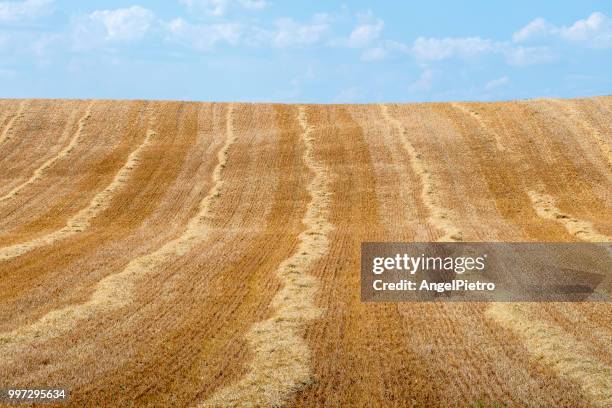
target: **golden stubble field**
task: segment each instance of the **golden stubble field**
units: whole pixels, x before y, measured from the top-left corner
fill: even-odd
[[[462,103],[363,105],[294,105],[121,101],[0,100],[0,387],[66,387],[72,391],[67,407],[191,406],[468,407],[612,407],[612,305],[604,303],[361,303],[359,255],[361,241],[612,241],[612,96],[578,100],[537,100],[501,103]]]

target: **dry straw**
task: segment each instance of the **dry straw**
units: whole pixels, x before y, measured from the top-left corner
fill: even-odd
[[[300,332],[305,323],[320,316],[322,310],[315,305],[315,295],[319,286],[318,280],[308,273],[316,263],[327,254],[329,247],[328,235],[333,228],[328,219],[328,209],[330,202],[330,178],[326,169],[315,157],[314,150],[313,126],[308,124],[306,109],[299,106],[298,117],[302,130],[302,141],[305,147],[303,161],[313,176],[307,188],[311,198],[302,221],[306,228],[299,236],[299,243],[293,255],[282,262],[275,273],[284,286],[273,298],[271,305],[274,311],[270,318],[254,325],[247,335],[248,342],[254,352],[254,356],[246,375],[236,383],[219,390],[201,405],[204,407],[250,406],[257,407],[280,407],[295,391],[309,382],[311,378],[310,351]]]

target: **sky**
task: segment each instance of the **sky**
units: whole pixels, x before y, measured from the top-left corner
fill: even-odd
[[[517,0],[510,2],[482,1],[375,1],[183,0],[83,1],[49,0],[0,1],[0,98],[81,98],[310,103],[359,103],[479,100],[483,101],[551,97],[581,97],[612,94],[612,1],[547,1]]]

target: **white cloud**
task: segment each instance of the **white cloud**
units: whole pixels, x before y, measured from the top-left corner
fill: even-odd
[[[101,10],[95,11],[90,14],[79,19],[75,27],[73,36],[75,44],[77,48],[88,48],[105,43],[111,43],[132,42],[143,38],[149,31],[155,21],[154,13],[149,10],[139,6],[133,6],[129,8],[110,10]]]
[[[219,44],[224,43],[234,46],[241,45],[252,47],[272,47],[281,48],[316,44],[326,37],[330,29],[326,15],[319,14],[314,16],[311,22],[303,23],[290,18],[280,18],[275,23],[275,27],[271,29],[263,28],[257,26],[231,22],[226,23],[192,24],[181,18],[176,19],[165,25],[168,34],[167,38],[195,48],[204,51],[210,50]]]
[[[586,20],[578,20],[571,26],[567,28],[563,27],[561,29],[561,35],[568,40],[575,41],[585,42],[592,46],[597,48],[602,47],[608,47],[612,46],[612,20],[602,13],[596,12],[590,15]]]
[[[54,0],[27,0],[19,2],[13,1],[10,2],[6,1],[0,2],[0,21],[5,22],[10,22],[34,19],[47,14],[50,10]]]
[[[411,84],[410,83],[409,89],[413,91],[426,91],[431,89],[433,83],[434,77],[434,72],[430,69],[425,69],[421,74],[419,78]]]
[[[381,60],[398,55],[405,55],[410,53],[410,47],[402,43],[394,41],[389,40],[385,40],[378,43],[375,47],[369,48],[363,51],[361,58],[364,61],[376,61]]]
[[[554,61],[557,57],[553,51],[549,48],[544,46],[538,47],[526,47],[522,46],[516,47],[505,44],[500,46],[501,51],[505,57],[508,64],[516,66],[526,66],[546,63]]]
[[[543,18],[537,18],[531,22],[524,27],[513,34],[513,42],[522,42],[535,37],[545,35],[555,28]]]
[[[369,46],[380,38],[384,25],[384,20],[375,17],[370,10],[366,13],[358,14],[357,17],[358,22],[348,36],[333,39],[329,44],[333,46],[357,48],[361,48]]]
[[[502,87],[506,85],[510,82],[509,78],[507,76],[504,76],[499,78],[490,81],[486,83],[485,88],[487,90],[491,90]]]
[[[198,12],[202,11],[207,14],[213,16],[224,16],[231,8],[240,8],[248,10],[260,10],[268,6],[268,2],[265,0],[179,0],[179,2],[187,6],[190,10]]]
[[[385,59],[388,55],[388,51],[383,47],[377,47],[373,48],[367,49],[362,53],[361,58],[364,61],[375,61]]]
[[[464,58],[470,58],[495,50],[495,45],[491,40],[474,37],[438,38],[429,38],[419,37],[414,42],[412,49],[413,55],[418,59],[423,60],[438,61],[455,57]]]
[[[357,48],[367,46],[375,40],[379,38],[384,26],[383,20],[377,19],[376,21],[371,23],[361,24],[355,27],[349,36],[348,41],[348,46]]]
[[[179,17],[168,24],[169,38],[202,51],[207,51],[212,49],[218,44],[223,42],[232,45],[237,45],[241,39],[242,31],[242,27],[236,23],[227,23],[200,25],[192,25]]]
[[[315,17],[311,23],[302,23],[290,18],[282,18],[276,21],[276,30],[273,35],[272,42],[275,47],[285,47],[297,45],[307,45],[316,43],[322,40],[328,33],[330,28],[324,16],[319,15]]]
[[[228,0],[180,0],[180,3],[185,4],[190,10],[199,11],[203,11],[210,15],[216,16],[220,16],[226,13],[227,9],[231,2]]]
[[[489,55],[501,55],[509,65],[524,66],[550,62],[557,58],[549,48],[544,46],[536,47],[517,46],[509,42],[496,42],[489,39],[485,39],[478,37],[426,38],[420,37],[415,40],[411,49],[411,52],[414,57],[422,62],[442,61],[447,59],[458,58],[466,60],[470,60],[480,56]]]
[[[566,41],[583,45],[592,48],[612,48],[612,19],[599,12],[594,12],[588,18],[575,21],[571,26],[563,26],[559,27],[552,24],[541,18],[537,18],[521,29],[514,33],[513,38],[514,42],[524,42],[538,38],[553,37],[559,38]]]
[[[244,8],[250,10],[260,10],[268,6],[268,5],[267,1],[263,0],[242,0],[241,2],[240,0],[240,5]]]

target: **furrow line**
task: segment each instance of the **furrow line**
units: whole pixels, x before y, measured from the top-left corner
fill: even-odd
[[[556,371],[579,385],[592,402],[598,406],[605,407],[612,407],[612,367],[591,356],[589,350],[558,327],[533,318],[533,312],[524,309],[525,305],[520,303],[510,304],[495,303],[485,311],[487,317],[492,319],[502,326],[510,330],[518,336],[529,351],[535,358],[550,366]]]
[[[22,100],[19,105],[17,112],[13,115],[0,135],[0,144],[7,140],[11,137],[13,129],[14,124],[17,119],[23,118],[25,106],[27,101],[26,100]]]
[[[592,402],[599,406],[609,406],[612,402],[612,368],[604,363],[591,356],[589,350],[582,344],[578,342],[556,325],[547,323],[534,317],[533,313],[526,309],[525,305],[518,303],[492,303],[485,312],[486,316],[505,328],[517,335],[534,358],[553,368],[559,374],[578,384],[590,398]],[[597,233],[590,223],[571,218],[557,209],[552,198],[548,196],[530,191],[528,194],[538,215],[543,218],[561,222],[571,234],[587,241],[606,241],[608,237]],[[504,151],[499,142],[499,135],[491,129],[477,113],[455,102],[451,105],[462,111],[472,115],[481,127],[494,136],[499,151]]]
[[[74,149],[79,142],[80,142],[87,119],[91,116],[91,110],[93,106],[93,102],[91,102],[83,116],[79,120],[78,127],[68,145],[61,150],[57,155],[47,160],[38,168],[34,172],[28,180],[14,188],[6,194],[0,197],[0,202],[8,200],[17,196],[21,190],[32,184],[42,177],[45,171],[54,165],[58,161],[68,156]],[[72,123],[70,123],[66,126],[70,127]]]
[[[533,207],[539,217],[557,222],[563,225],[570,234],[582,240],[590,242],[612,242],[612,237],[599,233],[590,222],[574,218],[558,209],[555,204],[554,198],[546,194],[530,191],[528,194],[532,202]]]
[[[60,229],[29,241],[8,246],[0,249],[0,261],[6,261],[22,255],[34,249],[49,245],[59,240],[72,236],[85,230],[89,227],[93,219],[110,206],[113,197],[116,192],[125,185],[130,176],[138,165],[142,152],[149,146],[156,135],[154,131],[149,129],[143,142],[134,150],[130,154],[126,162],[116,174],[114,178],[108,186],[94,197],[87,207],[84,208],[68,220],[65,226]]]
[[[568,214],[563,212],[556,207],[554,198],[548,195],[530,190],[528,194],[532,202],[532,205],[539,217],[553,221],[562,224],[569,233],[574,236],[583,241],[597,243],[607,242],[612,244],[612,237],[598,232],[594,226],[590,222],[572,217]],[[602,290],[607,293],[609,285],[612,281],[612,276],[606,276],[600,285],[598,290]],[[607,252],[612,258],[612,246],[607,246]]]
[[[328,220],[328,213],[331,200],[330,179],[327,169],[315,158],[314,147],[313,126],[308,123],[306,108],[300,105],[298,113],[298,119],[302,129],[301,138],[305,147],[303,161],[313,176],[307,188],[311,198],[302,221],[306,229],[298,235],[299,243],[293,255],[283,261],[276,270],[276,276],[281,280],[283,287],[274,297],[271,303],[273,314],[269,319],[256,323],[247,334],[247,339],[254,355],[247,374],[236,383],[219,390],[200,406],[205,407],[252,406],[277,407],[285,403],[292,394],[311,381],[312,369],[310,365],[311,353],[307,344],[300,334],[303,325],[309,321],[318,318],[323,311],[315,305],[315,296],[321,283],[309,273],[315,264],[327,254],[330,246],[328,235],[334,228]]]
[[[583,127],[586,131],[595,141],[600,149],[608,164],[612,166],[612,149],[600,131],[594,127],[591,123],[581,117],[579,113],[574,106],[568,106],[570,101],[551,100],[552,103],[560,107],[561,110],[566,113],[568,117],[576,123]]]
[[[387,105],[379,105],[384,119],[394,127],[399,135],[402,144],[409,157],[409,163],[414,173],[420,181],[421,187],[421,200],[429,212],[428,223],[443,233],[443,236],[436,240],[442,242],[462,241],[463,234],[459,228],[450,221],[449,212],[439,203],[439,199],[435,193],[435,186],[431,172],[427,168],[422,156],[409,140],[407,131],[403,124],[391,114]]]
[[[512,304],[494,303],[485,312],[486,316],[517,335],[535,359],[539,360],[551,367],[562,376],[567,378],[579,385],[594,404],[603,407],[612,406],[612,367],[593,357],[588,349],[556,325],[547,323],[535,318],[533,313],[525,309],[525,305],[518,303]],[[571,235],[588,242],[610,242],[610,237],[599,233],[595,230],[591,223],[573,218],[559,210],[555,205],[553,198],[544,194],[531,191],[528,194],[535,210],[539,217],[561,223]]]
[[[186,254],[207,237],[210,230],[208,224],[211,214],[211,206],[220,194],[224,182],[221,177],[227,163],[229,150],[236,140],[232,126],[233,106],[230,105],[227,115],[227,139],[217,155],[217,164],[212,173],[212,185],[207,194],[200,202],[197,214],[190,219],[181,235],[166,243],[158,249],[131,260],[122,271],[106,277],[99,282],[90,297],[86,302],[69,306],[51,311],[32,324],[20,327],[8,333],[0,334],[0,351],[4,351],[6,347],[33,339],[40,340],[56,337],[73,327],[77,321],[93,316],[99,312],[106,312],[115,310],[130,303],[137,281],[169,260]],[[136,153],[131,159],[138,159]],[[149,136],[155,135],[151,130]],[[136,160],[130,161],[133,165]],[[116,180],[122,177],[117,175]]]
[[[499,134],[490,128],[479,113],[474,110],[469,108],[462,104],[458,103],[451,103],[451,106],[470,116],[475,119],[481,128],[487,130],[487,133],[491,135],[495,141],[496,149],[503,153],[506,149],[501,142],[501,138]]]

